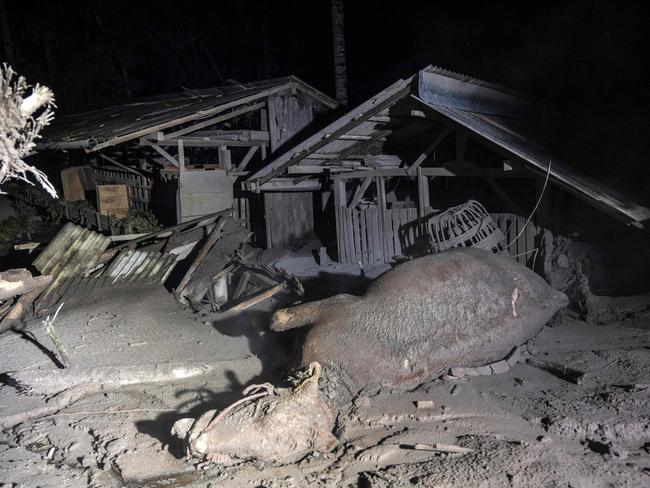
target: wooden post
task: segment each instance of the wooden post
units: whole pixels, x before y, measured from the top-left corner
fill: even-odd
[[[267,134],[269,134],[269,128],[268,111],[265,107],[260,110],[260,127],[262,131],[266,131]],[[267,148],[266,143],[260,147],[261,151],[261,157],[262,161],[265,161],[267,157]]]
[[[387,214],[387,208],[385,186],[385,180],[383,176],[376,176],[377,196],[378,201],[379,217],[380,244],[383,250],[384,262],[388,262],[390,260],[390,256],[388,256],[388,251],[386,225],[388,219]]]
[[[179,172],[181,172],[185,169],[184,150],[183,140],[179,139],[177,144],[178,152],[177,158],[178,160],[179,168]]]
[[[334,198],[334,204],[336,228],[337,246],[337,256],[338,262],[342,263],[346,262],[344,238],[345,240],[344,226],[346,221],[343,217],[342,213],[346,208],[346,197],[345,180],[341,178],[334,178],[333,182]]]
[[[427,176],[423,175],[421,167],[418,167],[417,170],[418,194],[418,203],[419,217],[422,218],[426,215],[430,208],[429,182]]]
[[[218,156],[220,168],[224,170],[228,171],[232,169],[231,155],[230,151],[227,146],[219,145],[218,148]]]

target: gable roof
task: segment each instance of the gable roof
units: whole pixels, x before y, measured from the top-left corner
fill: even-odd
[[[241,84],[195,90],[187,90],[183,92],[139,99],[123,104],[92,111],[55,118],[54,122],[44,130],[43,137],[39,142],[38,149],[50,149],[83,148],[89,152],[125,142],[171,127],[189,122],[202,120],[263,99],[271,95],[294,89],[302,92],[315,99],[318,105],[334,108],[338,107],[338,103],[293,75],[281,78]]]
[[[634,194],[634,183],[621,177],[621,169],[607,163],[581,160],[587,159],[572,134],[552,134],[553,130],[562,117],[549,108],[533,103],[522,96],[503,87],[430,66],[408,79],[400,80],[280,156],[247,179],[247,187],[258,192],[262,184],[283,173],[289,166],[302,165],[341,164],[346,158],[354,158],[358,148],[385,135],[385,127],[377,117],[388,114],[391,108],[408,95],[435,112],[445,121],[453,126],[465,128],[479,140],[533,170],[544,174],[548,171],[552,181],[627,223],[640,223],[650,218],[650,208],[643,194]]]

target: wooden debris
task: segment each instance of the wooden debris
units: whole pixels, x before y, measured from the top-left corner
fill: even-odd
[[[123,366],[102,366],[91,368],[81,368],[77,366],[64,369],[36,369],[8,372],[7,376],[13,380],[19,387],[32,394],[54,395],[69,389],[79,387],[91,387],[107,389],[142,383],[149,383],[173,381],[208,374],[216,370],[223,369],[225,362],[236,367],[236,363],[247,364],[252,360],[248,358],[243,358],[238,360],[218,361],[212,363],[172,362]]]
[[[224,311],[211,316],[218,320],[222,320],[233,317],[250,308],[271,298],[281,292],[286,291],[287,287],[285,281],[244,301]]]
[[[521,350],[519,346],[515,346],[511,351],[503,360],[501,360],[481,366],[472,368],[462,367],[454,367],[449,369],[449,374],[455,377],[461,378],[473,376],[483,376],[497,374],[502,374],[508,372],[521,358]]]
[[[526,362],[530,365],[539,369],[541,369],[563,380],[576,384],[581,384],[584,378],[585,374],[583,371],[577,370],[561,364],[553,362],[541,361],[534,358],[529,358]]]
[[[221,217],[209,234],[205,242],[178,286],[176,291],[179,296],[182,296],[184,290],[196,270],[204,260],[210,250],[221,237],[221,232],[227,220],[226,218]]]
[[[433,408],[435,403],[431,400],[416,400],[418,401],[414,401],[415,407],[418,409],[424,409]]]
[[[43,276],[34,276],[26,269],[21,268],[4,271],[0,273],[0,300],[24,294],[32,290],[37,288],[41,289],[48,285],[52,280],[52,276],[47,275]]]
[[[460,446],[436,443],[430,445],[426,444],[416,444],[412,446],[406,447],[415,450],[428,451],[432,451],[450,453],[455,453],[464,454],[469,453],[475,450],[471,448],[465,448]]]
[[[51,320],[49,315],[44,319],[43,323],[45,327],[45,331],[48,336],[52,342],[59,355],[61,363],[65,368],[69,368],[71,364],[70,358],[57,335],[54,330],[54,323],[63,304],[62,302],[57,309],[54,315]]]

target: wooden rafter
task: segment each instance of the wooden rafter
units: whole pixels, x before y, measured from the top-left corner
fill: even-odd
[[[232,111],[228,113],[202,121],[192,125],[167,134],[163,134],[164,139],[171,139],[188,134],[230,119],[259,109],[265,106],[266,102],[258,102]]]
[[[155,143],[150,143],[149,145],[164,158],[178,168],[180,168],[179,162],[172,156],[166,151]]]
[[[418,168],[425,160],[438,146],[454,129],[450,127],[446,127],[436,138],[432,143],[428,145],[425,149],[415,160],[409,167],[407,171],[409,176],[414,176],[416,173]]]
[[[252,159],[256,151],[258,150],[259,146],[252,146],[248,151],[242,159],[237,168],[239,171],[243,171]]]
[[[348,207],[349,208],[354,208],[359,202],[365,193],[369,186],[372,181],[372,177],[368,175],[363,181],[357,188],[353,197]]]
[[[349,112],[321,131],[303,142],[268,165],[250,178],[253,189],[258,189],[260,185],[281,174],[288,166],[295,165],[342,135],[347,133],[355,127],[389,107],[399,100],[408,95],[410,88],[410,79],[398,81],[372,99],[367,101],[355,109]]]

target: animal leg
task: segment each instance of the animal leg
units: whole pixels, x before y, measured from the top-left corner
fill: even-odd
[[[322,310],[326,310],[330,306],[334,306],[353,301],[357,298],[350,295],[341,294],[322,300],[306,303],[291,307],[280,309],[275,312],[271,320],[270,329],[274,331],[284,331],[300,327],[314,323]]]

